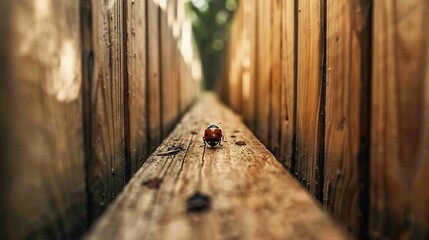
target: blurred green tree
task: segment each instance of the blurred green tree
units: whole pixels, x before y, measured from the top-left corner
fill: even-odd
[[[187,5],[188,13],[192,20],[194,36],[201,59],[204,82],[204,87],[207,89],[213,89],[217,75],[216,74],[220,72],[221,62],[226,51],[229,35],[230,24],[233,17],[234,12],[238,5],[238,0],[188,0]]]

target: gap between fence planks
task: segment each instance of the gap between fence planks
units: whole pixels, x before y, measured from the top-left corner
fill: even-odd
[[[244,125],[239,117],[218,101],[212,93],[204,93],[191,111],[187,113],[172,133],[149,158],[114,202],[92,228],[86,238],[91,239],[302,239],[346,239],[347,237],[329,218],[274,157]],[[202,147],[202,134],[207,122],[222,122],[221,127],[228,142],[221,147]],[[188,212],[186,203],[188,198],[197,191],[211,197],[211,205],[205,212]],[[143,183],[158,177],[162,182],[154,181],[152,185]],[[167,157],[165,153],[177,153]],[[181,151],[171,151],[180,147]]]

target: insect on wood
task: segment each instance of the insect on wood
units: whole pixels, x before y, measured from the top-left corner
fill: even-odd
[[[220,127],[216,124],[212,124],[208,126],[204,132],[204,136],[202,137],[204,145],[208,144],[212,147],[214,147],[219,144],[219,146],[222,146],[222,141],[226,143],[225,138]]]

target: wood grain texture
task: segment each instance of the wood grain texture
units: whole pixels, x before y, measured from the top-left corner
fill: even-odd
[[[142,167],[117,200],[91,230],[86,239],[104,239],[108,238],[127,239],[227,239],[235,238],[248,239],[303,239],[307,238],[318,239],[345,239],[345,235],[334,225],[311,198],[287,172],[273,156],[240,121],[239,117],[224,106],[212,95],[205,95],[202,99],[183,119],[172,133]],[[222,147],[202,147],[201,135],[204,129],[204,122],[212,120],[214,117],[228,123],[223,125],[223,129],[226,134],[236,131],[237,136],[236,140],[231,140]],[[211,206],[206,212],[194,213],[186,211],[186,201],[196,190],[211,196]],[[150,188],[142,183],[156,177],[162,180],[160,188]],[[173,146],[182,146],[183,150],[173,156],[159,156]],[[245,141],[245,146],[238,146],[236,141]]]
[[[183,58],[183,56],[181,52],[180,46],[179,45],[178,57],[179,55],[178,63],[179,69],[178,67],[180,79],[180,94],[179,92],[180,98],[180,112],[185,112],[186,109],[188,105],[187,103],[188,101],[188,90],[189,92],[188,85],[188,79],[186,73],[186,64]]]
[[[269,145],[270,125],[271,120],[270,117],[271,87],[271,63],[272,59],[271,42],[272,35],[271,30],[271,23],[270,14],[272,1],[257,1],[257,27],[258,31],[257,36],[257,55],[258,77],[256,91],[257,91],[256,98],[257,96],[256,107],[256,115],[255,123],[256,121],[255,131],[256,135],[261,141],[263,143]]]
[[[320,104],[322,92],[322,80],[320,72],[321,63],[321,43],[322,39],[321,30],[321,3],[317,1],[301,0],[298,4],[298,44],[297,48],[298,54],[297,65],[297,119],[296,128],[297,150],[297,164],[298,178],[302,183],[311,193],[316,194],[316,185],[322,184],[316,180],[316,175],[317,159],[323,146],[321,146],[318,132],[320,127],[319,118]]]
[[[368,33],[371,24],[370,1],[327,1],[327,37],[326,114],[325,157],[324,192],[323,204],[328,209],[356,235],[361,231],[365,231],[359,224],[360,201],[359,176],[360,155],[361,135],[361,128],[370,123],[362,121],[362,112],[367,110],[369,106],[362,106],[364,91],[368,91],[363,85],[368,79],[370,57],[368,48],[370,41]]]
[[[256,62],[257,62],[256,55],[256,23],[256,14],[257,0],[250,0],[248,1],[243,1],[243,29],[240,31],[243,31],[243,37],[245,49],[244,55],[242,60],[243,64],[242,89],[242,94],[243,98],[242,103],[243,108],[242,113],[246,125],[253,129],[255,125],[255,105],[257,101],[256,96],[257,67]]]
[[[147,101],[146,96],[147,80],[147,73],[146,56],[147,52],[146,45],[147,34],[146,29],[146,0],[127,0],[127,7],[127,63],[128,96],[129,106],[129,134],[130,142],[129,147],[131,162],[131,172],[134,173],[139,169],[148,156],[148,152],[147,115]]]
[[[296,41],[296,23],[295,18],[297,14],[297,8],[294,1],[284,1],[282,6],[281,41],[281,96],[281,119],[280,158],[281,162],[285,165],[288,170],[293,171],[295,162],[292,157],[294,143],[293,145],[295,130],[294,124],[295,120],[295,100],[296,94],[295,90],[296,82]]]
[[[371,188],[370,237],[375,238],[405,238],[425,239],[429,237],[429,196],[426,190],[429,177],[428,139],[429,111],[428,105],[429,85],[429,34],[429,2],[421,0],[407,1],[374,1],[374,29],[373,44],[372,121],[371,150]]]
[[[3,178],[0,184],[2,225],[0,234],[3,239],[42,239],[77,238],[85,231],[86,217],[86,205],[82,114],[81,81],[82,83],[79,14],[79,3],[75,1],[60,1],[48,0],[43,2],[14,0],[15,1],[2,1],[0,18],[1,26],[0,31],[4,41],[1,48],[0,113],[1,130],[0,138],[1,150],[0,154],[1,164],[0,174]]]
[[[160,18],[160,32],[161,36],[160,41],[161,46],[160,51],[161,51],[160,58],[161,56],[160,65],[161,74],[162,108],[162,134],[163,138],[167,136],[173,129],[175,123],[176,123],[178,114],[177,97],[174,95],[178,93],[178,89],[175,85],[176,78],[173,78],[172,71],[172,60],[173,56],[172,42],[175,42],[170,29],[168,25],[168,16],[166,11],[162,11]]]
[[[270,69],[271,83],[270,90],[271,88],[270,113],[270,128],[269,150],[278,158],[280,157],[281,125],[281,112],[282,68],[282,19],[283,5],[285,1],[278,0],[272,2],[270,12],[271,24],[270,22],[271,34],[271,64]]]
[[[108,4],[93,0],[91,4],[91,20],[82,24],[91,24],[91,50],[93,58],[93,66],[91,77],[87,79],[89,93],[84,93],[90,97],[90,116],[85,117],[90,126],[90,150],[87,166],[87,180],[90,203],[90,218],[94,218],[102,213],[106,207],[115,197],[125,184],[126,180],[125,172],[126,162],[124,122],[125,117],[124,108],[124,64],[125,58],[123,54],[124,50],[123,36],[126,31],[123,27],[123,1],[112,1]]]
[[[231,107],[235,112],[240,113],[242,112],[243,104],[244,104],[243,97],[243,76],[244,68],[243,64],[245,60],[245,44],[243,28],[244,20],[243,16],[244,14],[244,4],[238,6],[238,8],[234,16],[235,20],[231,28],[231,32],[233,35],[232,40],[228,46],[229,50],[228,73],[229,71],[228,82],[229,84],[228,89],[230,93],[228,99]]]
[[[147,113],[149,144],[149,152],[152,153],[161,142],[162,125],[161,122],[161,107],[160,72],[160,40],[159,17],[159,13],[160,11],[157,5],[153,0],[149,0],[147,3],[147,69],[147,77],[148,113]]]

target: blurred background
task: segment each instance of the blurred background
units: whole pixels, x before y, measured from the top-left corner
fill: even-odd
[[[192,23],[193,31],[196,44],[199,51],[202,65],[204,84],[205,89],[213,89],[217,78],[219,77],[219,73],[225,60],[228,47],[228,42],[230,34],[231,21],[238,6],[238,0],[188,0],[187,5]]]

